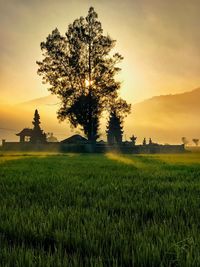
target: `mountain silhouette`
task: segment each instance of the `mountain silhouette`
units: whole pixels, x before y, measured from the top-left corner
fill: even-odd
[[[144,137],[153,137],[154,141],[176,143],[180,142],[181,136],[187,136],[191,139],[195,137],[200,137],[200,126],[199,122],[200,112],[200,88],[199,88],[192,91],[179,94],[170,95],[166,95],[156,96],[139,103],[133,105],[133,111],[129,118],[129,120],[133,122],[133,129],[135,129],[137,135],[141,136],[143,134]]]
[[[155,96],[138,103],[132,105],[132,112],[125,120],[125,137],[128,141],[132,134],[138,136],[137,141],[141,142],[144,137],[148,138],[151,137],[155,142],[166,143],[181,143],[181,136],[185,136],[189,139],[196,138],[200,138],[200,125],[199,121],[200,113],[200,88],[187,92],[178,94]],[[58,122],[56,113],[59,107],[59,100],[56,96],[51,95],[31,100],[17,105],[13,107],[0,107],[0,127],[11,130],[0,129],[0,138],[5,138],[11,140],[17,140],[14,130],[18,131],[25,127],[32,127],[32,123],[33,113],[36,108],[39,110],[41,117],[41,124],[43,129],[47,132],[54,132],[60,141],[73,133],[81,133],[79,129],[72,132],[70,125],[65,122],[60,123]],[[104,118],[102,122],[101,130],[102,136],[105,140],[105,128],[106,122]]]

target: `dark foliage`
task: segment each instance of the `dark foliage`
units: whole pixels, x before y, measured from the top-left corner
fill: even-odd
[[[89,141],[96,141],[98,136],[99,120],[103,111],[108,110],[112,102],[118,98],[118,91],[120,87],[120,83],[116,81],[114,77],[120,70],[116,65],[123,59],[121,55],[117,53],[111,56],[109,55],[115,44],[115,40],[113,40],[108,36],[103,35],[103,30],[101,24],[98,20],[98,15],[91,6],[86,17],[81,17],[68,26],[65,36],[61,35],[58,29],[53,30],[51,34],[47,37],[46,41],[41,43],[41,48],[43,52],[44,59],[36,64],[39,64],[38,74],[43,76],[43,82],[50,84],[50,92],[58,96],[61,101],[61,106],[58,112],[58,117],[61,121],[68,119],[73,127],[81,126]]]
[[[99,117],[98,117],[100,112],[99,109],[99,102],[96,96],[93,95],[88,93],[87,95],[80,95],[68,109],[64,108],[65,107],[60,108],[59,112],[59,116],[64,118],[65,116],[69,119],[73,126],[77,127],[79,123],[81,125],[82,125],[85,135],[89,138],[87,139],[93,142],[99,137],[98,133],[99,123]]]

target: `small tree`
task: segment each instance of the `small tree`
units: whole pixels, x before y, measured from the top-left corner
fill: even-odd
[[[152,145],[153,143],[151,138],[149,138],[149,145]]]
[[[182,137],[182,139],[181,139],[183,144],[186,145],[189,143],[189,142],[186,137]]]
[[[46,141],[46,134],[44,133],[43,132],[40,127],[40,116],[37,109],[36,109],[34,114],[34,118],[32,123],[34,127],[33,128],[30,140],[31,143],[45,143]]]
[[[146,146],[146,138],[144,138],[143,141],[143,146]]]
[[[199,139],[195,138],[191,140],[193,141],[193,142],[197,147],[199,143]]]

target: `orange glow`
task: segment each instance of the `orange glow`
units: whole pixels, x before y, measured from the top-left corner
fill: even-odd
[[[85,82],[85,86],[88,87],[92,85],[93,83],[93,81],[90,81],[86,79]]]
[[[42,59],[42,53],[40,47],[40,43],[45,40],[49,33],[57,27],[63,36],[66,31],[68,25],[81,16],[86,16],[89,6],[93,6],[98,14],[105,34],[108,34],[117,41],[114,51],[119,53],[125,58],[119,66],[122,70],[116,79],[122,82],[120,94],[127,102],[132,103],[132,114],[125,119],[125,130],[124,138],[128,140],[133,133],[138,137],[139,142],[143,138],[153,137],[154,141],[173,142],[178,143],[182,135],[191,138],[198,137],[200,130],[198,120],[200,114],[195,105],[184,105],[185,110],[180,108],[179,100],[173,102],[173,116],[167,101],[163,107],[158,100],[149,105],[133,105],[154,96],[182,93],[200,87],[199,30],[196,26],[199,22],[200,2],[184,0],[175,0],[172,5],[167,1],[156,0],[152,1],[144,0],[139,1],[125,0],[98,1],[94,0],[86,1],[81,0],[71,1],[60,0],[58,4],[55,0],[33,1],[17,0],[19,1],[10,0],[3,3],[0,9],[1,39],[0,60],[0,124],[2,128],[9,128],[19,130],[18,127],[31,127],[32,114],[36,107],[40,110],[44,130],[64,134],[56,136],[61,139],[71,132],[69,125],[65,123],[59,124],[56,115],[59,105],[55,105],[60,101],[52,102],[48,97],[48,91],[49,85],[42,84],[42,79],[37,74],[37,68],[36,61]],[[101,138],[105,139],[105,129],[106,121],[105,117],[102,123]],[[12,106],[33,99],[24,112],[24,105]],[[35,101],[35,99],[47,96],[48,102]],[[7,132],[0,132],[0,138],[7,137]],[[86,88],[93,84],[85,80]],[[11,139],[15,138],[14,132],[9,135]],[[187,17],[184,11],[188,10]],[[192,95],[189,99],[193,101]]]

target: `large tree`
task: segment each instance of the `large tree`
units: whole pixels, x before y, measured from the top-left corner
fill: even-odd
[[[58,111],[58,117],[61,121],[68,119],[73,127],[80,125],[89,141],[95,141],[98,137],[99,120],[102,112],[110,107],[118,98],[118,91],[120,87],[120,82],[115,81],[115,75],[121,70],[117,65],[123,59],[121,55],[117,53],[110,55],[111,51],[115,45],[116,41],[110,38],[112,37],[103,35],[103,30],[101,24],[98,20],[98,15],[91,6],[86,17],[81,17],[68,26],[65,36],[61,35],[57,28],[47,37],[46,41],[41,43],[41,48],[43,52],[43,60],[36,63],[39,65],[38,74],[43,76],[43,82],[50,85],[49,89],[51,93],[57,95],[61,101],[61,105]]]

